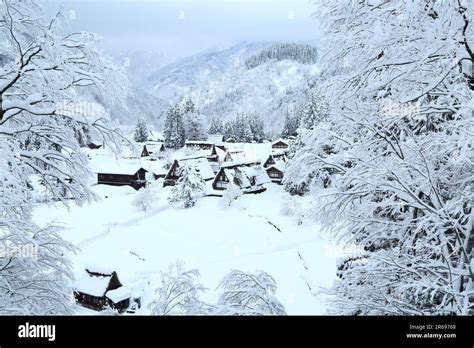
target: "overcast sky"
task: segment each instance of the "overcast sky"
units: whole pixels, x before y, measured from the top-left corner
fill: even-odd
[[[141,51],[160,52],[172,58],[190,55],[207,49],[224,48],[243,41],[281,41],[314,42],[318,37],[317,23],[310,17],[315,7],[307,0],[136,0],[44,0],[46,11],[50,16],[63,4],[65,13],[70,20],[70,30],[84,30],[94,32],[101,36],[104,47],[115,55],[132,51]]]

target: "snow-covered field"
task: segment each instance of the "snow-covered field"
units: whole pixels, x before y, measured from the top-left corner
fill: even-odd
[[[130,187],[94,186],[93,190],[99,195],[101,201],[80,207],[72,206],[68,209],[61,205],[40,205],[35,211],[35,220],[40,223],[54,222],[64,224],[63,237],[77,246],[78,250],[72,257],[76,279],[82,275],[87,264],[115,269],[122,283],[135,289],[135,293],[142,294],[143,305],[140,314],[148,314],[147,304],[152,300],[153,292],[159,281],[159,272],[166,270],[169,264],[183,260],[187,269],[196,268],[201,272],[201,281],[208,290],[203,296],[204,300],[214,302],[217,298],[216,287],[224,275],[233,269],[252,272],[258,270],[266,271],[276,279],[278,286],[277,297],[284,305],[288,314],[325,314],[324,297],[312,295],[320,287],[330,286],[335,276],[336,256],[331,253],[330,243],[318,236],[318,231],[314,224],[298,225],[293,217],[282,214],[282,208],[290,198],[280,185],[270,184],[267,191],[258,195],[245,195],[228,207],[220,197],[204,197],[199,199],[195,207],[188,209],[171,206],[167,199],[171,188],[160,189],[155,205],[145,213],[132,204],[137,192]],[[95,313],[78,307],[78,314]]]

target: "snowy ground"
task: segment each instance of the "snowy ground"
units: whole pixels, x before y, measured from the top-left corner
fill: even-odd
[[[320,296],[314,296],[310,290],[330,286],[335,276],[336,255],[331,255],[330,243],[318,237],[317,228],[312,224],[297,225],[294,218],[282,215],[282,207],[289,198],[280,185],[270,184],[266,192],[258,195],[245,195],[228,208],[221,197],[202,197],[194,208],[186,209],[170,206],[167,200],[170,188],[161,189],[155,205],[146,214],[132,204],[137,192],[129,187],[94,186],[94,190],[102,200],[83,207],[72,206],[69,210],[61,205],[39,206],[35,212],[36,220],[42,224],[54,220],[65,225],[64,237],[79,248],[78,254],[72,256],[76,277],[81,276],[85,266],[91,264],[114,268],[122,282],[135,288],[138,293],[143,292],[142,315],[147,313],[146,305],[152,298],[152,291],[157,284],[159,272],[167,269],[168,265],[179,259],[184,261],[187,269],[196,268],[201,271],[201,282],[209,289],[203,299],[213,302],[217,299],[216,287],[224,275],[233,269],[247,271],[264,270],[276,279],[278,286],[277,296],[285,307],[288,314],[325,314],[324,299]],[[77,313],[84,314],[91,312],[80,307]]]

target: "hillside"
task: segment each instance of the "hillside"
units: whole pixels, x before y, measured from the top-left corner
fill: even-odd
[[[317,53],[315,46],[288,44],[243,43],[222,51],[202,53],[166,66],[151,75],[147,82],[150,86],[150,93],[167,102],[156,110],[158,123],[162,124],[162,119],[167,106],[186,95],[190,96],[203,114],[209,119],[219,117],[225,120],[233,118],[240,112],[256,112],[263,116],[267,132],[278,134],[281,130],[288,108],[302,101],[308,89],[315,84],[318,71],[315,64]]]
[[[242,43],[226,49],[217,51],[208,51],[184,58],[163,67],[151,74],[145,82],[145,85],[150,93],[172,103],[187,93],[193,88],[200,86],[219,77],[235,65],[239,65],[255,53],[269,45],[268,43]]]

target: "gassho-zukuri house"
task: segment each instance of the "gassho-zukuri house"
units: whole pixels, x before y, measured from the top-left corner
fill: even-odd
[[[143,148],[140,157],[147,157],[152,156],[159,157],[162,153],[166,151],[166,149],[163,142],[148,142],[143,145]]]
[[[190,165],[195,167],[197,171],[206,182],[215,178],[215,174],[207,158],[205,157],[199,157],[197,158],[187,158],[176,160],[175,159],[164,179],[164,186],[174,186],[179,178],[179,170],[180,164],[185,162]]]
[[[127,310],[131,304],[132,300],[139,303],[139,299],[132,299],[132,294],[130,290],[123,286],[114,270],[108,269],[101,267],[87,266],[82,277],[78,279],[74,287],[73,293],[77,303],[90,309],[97,310],[102,310],[107,307],[123,312]]]
[[[230,185],[234,185],[241,189],[245,193],[260,193],[266,190],[264,185],[270,183],[271,181],[268,175],[259,163],[236,163],[230,162],[228,163],[223,163],[212,184],[213,190],[226,190]]]

